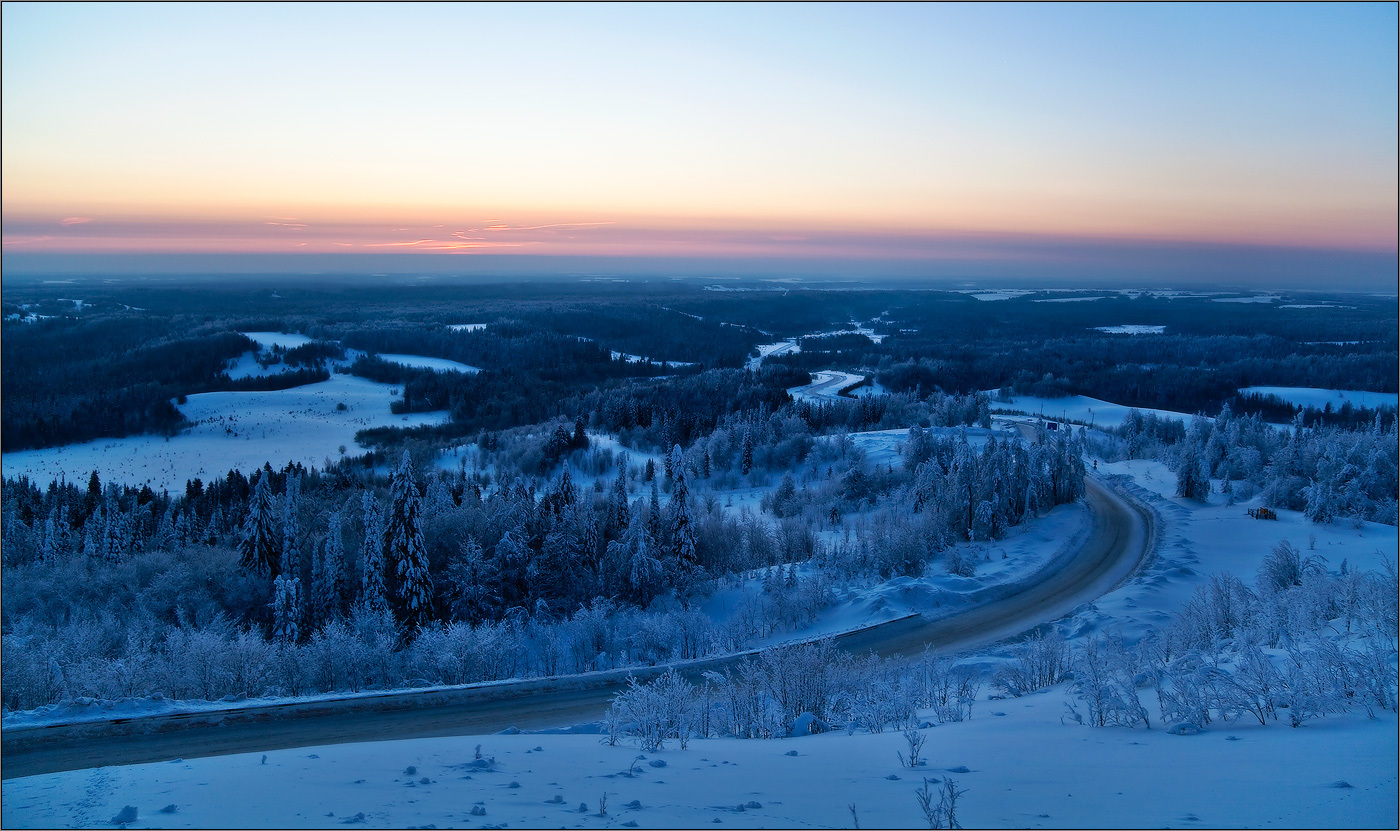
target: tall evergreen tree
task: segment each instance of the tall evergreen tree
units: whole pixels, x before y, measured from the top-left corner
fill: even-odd
[[[289,472],[286,477],[286,484],[282,504],[282,512],[283,540],[281,556],[281,572],[298,578],[300,574],[300,554],[298,546],[299,531],[297,518],[300,486],[300,477],[296,474]]]
[[[302,593],[301,580],[280,573],[274,580],[274,598],[272,602],[274,615],[273,630],[273,638],[289,643],[296,642],[300,636],[300,625],[302,614]]]
[[[402,620],[411,629],[418,629],[431,619],[432,585],[427,553],[422,531],[422,505],[409,453],[405,450],[400,464],[394,475],[391,488],[392,496],[388,524],[384,534],[386,559],[391,565],[396,584],[396,598]]]
[[[380,507],[372,492],[367,490],[362,493],[364,536],[361,552],[361,580],[360,603],[372,610],[387,610],[387,593],[385,588],[384,535]]]
[[[322,619],[327,621],[336,619],[340,615],[344,594],[345,560],[340,511],[335,511],[330,514],[321,570],[322,586],[320,593],[323,606],[321,612]]]
[[[693,570],[696,564],[696,532],[693,518],[688,503],[688,491],[684,471],[677,466],[675,482],[669,507],[669,526],[672,557],[686,575]]]
[[[249,498],[249,508],[240,543],[240,566],[246,570],[259,574],[268,574],[275,578],[281,573],[281,551],[276,536],[276,521],[269,481],[269,474],[264,472],[259,478],[253,493]]]

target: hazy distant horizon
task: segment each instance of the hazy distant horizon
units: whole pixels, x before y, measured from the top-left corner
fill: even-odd
[[[1370,292],[1395,293],[1398,261],[1394,253],[1240,246],[1138,245],[1034,257],[1006,255],[975,260],[750,257],[744,258],[454,254],[410,253],[406,254],[138,253],[58,253],[4,252],[2,265],[7,282],[29,282],[60,277],[203,277],[241,275],[341,275],[346,277],[407,276],[457,277],[473,281],[559,281],[607,277],[730,281],[791,279],[805,282],[872,282],[954,288],[961,282],[985,286],[990,280],[1008,287],[1198,288]]]

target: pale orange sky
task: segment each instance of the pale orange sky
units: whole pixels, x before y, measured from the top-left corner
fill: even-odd
[[[994,233],[1303,246],[1394,252],[1397,232],[1394,5],[1094,6],[974,5],[660,6],[6,4],[4,8],[3,185],[4,251],[418,251],[690,256],[854,251],[947,234]]]

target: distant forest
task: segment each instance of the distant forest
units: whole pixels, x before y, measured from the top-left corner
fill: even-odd
[[[452,421],[437,434],[459,436],[590,414],[671,412],[672,432],[659,446],[691,434],[730,412],[756,406],[777,407],[810,370],[836,368],[866,374],[891,392],[968,394],[985,389],[1044,396],[1083,394],[1131,406],[1211,413],[1228,403],[1234,412],[1287,422],[1299,409],[1276,400],[1236,394],[1251,385],[1306,386],[1391,392],[1397,391],[1397,321],[1394,300],[1360,295],[1303,296],[1262,303],[1221,303],[1210,298],[1084,293],[1102,299],[1064,303],[1065,294],[1046,292],[990,302],[949,291],[786,291],[710,292],[686,283],[628,282],[455,287],[423,285],[332,288],[323,283],[237,289],[205,286],[180,289],[102,284],[20,287],[4,296],[3,410],[0,443],[8,451],[144,433],[171,434],[182,428],[178,397],[215,390],[279,388],[328,378],[328,360],[353,349],[370,354],[346,365],[353,373],[401,387],[400,411],[448,410]],[[286,357],[288,373],[232,380],[225,367],[254,348],[243,331],[296,331],[317,342]],[[374,353],[409,353],[458,361],[482,368],[479,375],[440,373],[378,361]],[[801,351],[766,360],[767,372],[736,382],[756,345],[800,336]],[[1305,412],[1305,424],[1369,425],[1374,412]],[[1127,324],[1166,326],[1165,334],[1123,336],[1094,329]],[[849,331],[854,321],[882,336],[881,343]],[[447,328],[463,322],[492,324],[472,332]],[[613,352],[649,358],[650,362],[614,359]],[[369,438],[392,443],[394,434],[380,430]],[[82,294],[81,304],[54,295]]]

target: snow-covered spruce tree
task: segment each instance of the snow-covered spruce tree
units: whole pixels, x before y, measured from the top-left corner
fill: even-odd
[[[260,574],[269,574],[275,577],[281,573],[281,551],[276,535],[276,519],[269,482],[270,476],[266,471],[260,475],[253,494],[249,497],[249,512],[244,524],[239,547],[240,553],[240,566],[246,570]]]
[[[648,510],[645,522],[645,533],[648,538],[649,545],[654,548],[659,548],[663,540],[664,525],[657,486],[653,480],[648,506]]]
[[[604,532],[609,541],[621,538],[628,528],[630,517],[626,480],[626,459],[625,454],[619,463],[619,471],[610,496],[608,502],[607,518]]]
[[[371,610],[387,610],[387,594],[384,582],[385,569],[384,556],[384,534],[380,507],[372,492],[367,490],[362,493],[364,536],[361,551],[361,584],[359,598],[360,604]]]
[[[289,471],[286,477],[286,485],[282,503],[282,532],[281,573],[296,577],[300,577],[300,554],[298,544],[299,529],[297,517],[300,486],[300,476]]]
[[[688,491],[684,471],[677,465],[669,509],[669,526],[671,542],[671,554],[684,575],[688,575],[696,568],[696,532],[694,520],[688,504]]]
[[[321,585],[318,595],[322,605],[318,612],[322,622],[337,619],[341,615],[344,592],[344,576],[345,562],[340,511],[334,511],[329,515],[327,537],[325,543],[320,571]]]
[[[280,573],[274,580],[274,598],[272,603],[274,616],[273,635],[274,639],[288,643],[295,643],[300,635],[300,623],[302,615],[302,596],[301,581],[297,578]]]
[[[396,584],[396,599],[400,617],[410,629],[415,630],[430,621],[433,591],[422,527],[422,505],[409,452],[405,451],[399,466],[394,475],[391,488],[391,503],[388,522],[384,536],[386,558],[391,565]]]
[[[1210,490],[1210,482],[1198,447],[1188,440],[1182,444],[1178,459],[1176,496],[1199,501],[1208,501]]]

